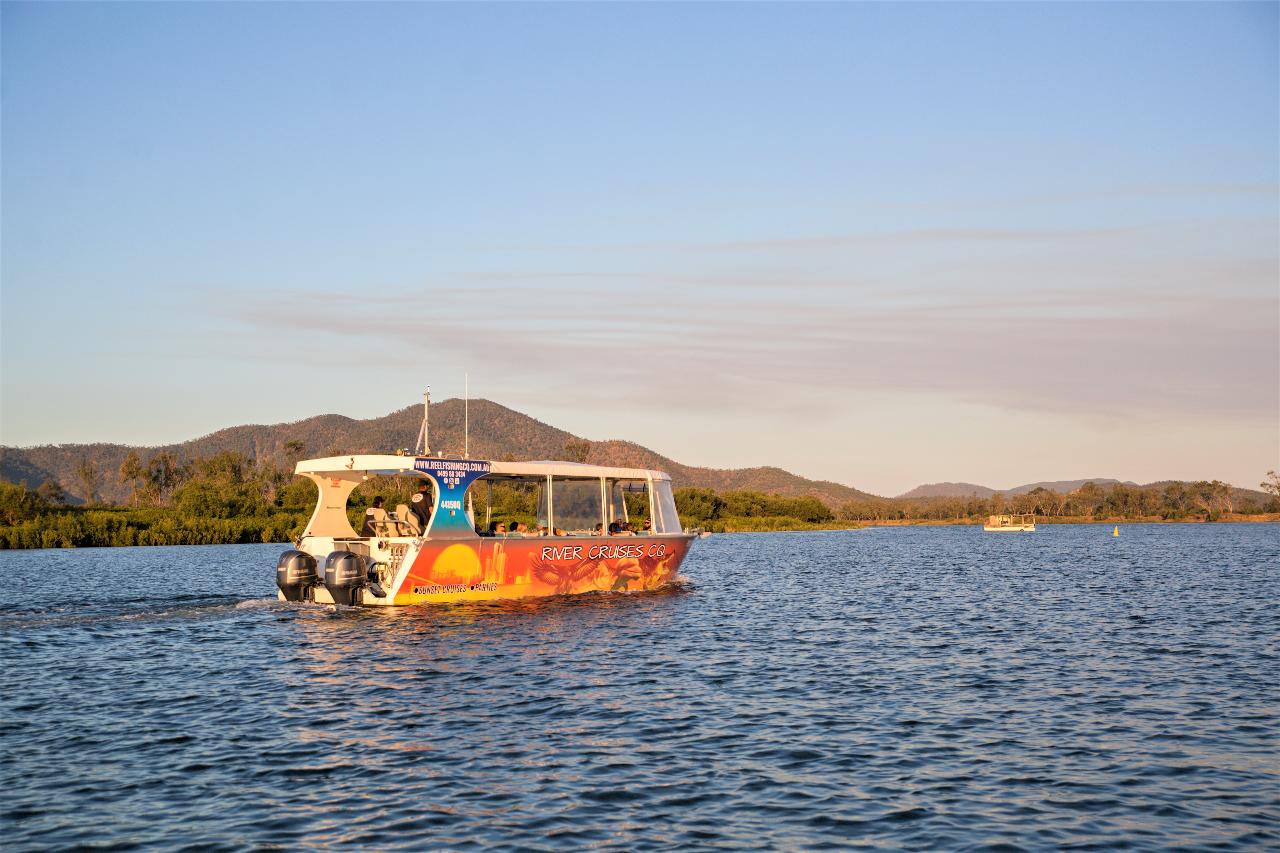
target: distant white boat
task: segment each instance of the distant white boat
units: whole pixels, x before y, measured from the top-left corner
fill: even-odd
[[[984,526],[984,531],[993,532],[1034,532],[1036,528],[1034,514],[1003,514],[1001,515],[991,515],[988,521]]]

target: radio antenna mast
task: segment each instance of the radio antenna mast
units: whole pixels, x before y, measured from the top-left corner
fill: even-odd
[[[469,459],[469,374],[464,371],[464,459]]]
[[[423,417],[415,448],[415,455],[430,456],[429,437],[429,408],[430,386],[428,385],[423,397]]]

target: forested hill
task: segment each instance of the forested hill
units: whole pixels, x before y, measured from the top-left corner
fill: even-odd
[[[1046,481],[1022,485],[1004,491],[967,483],[942,483],[920,486],[888,502],[905,506],[909,504],[924,507],[956,506],[967,501],[991,502],[1002,507],[992,511],[1003,511],[1009,507],[1034,506],[1035,500],[1028,503],[1020,498],[1054,495],[1060,497],[1087,493],[1096,494],[1109,494],[1117,497],[1138,492],[1166,492],[1169,487],[1175,487],[1172,493],[1191,488],[1219,486],[1218,499],[1227,499],[1227,507],[1233,503],[1261,507],[1270,505],[1272,498],[1266,492],[1215,482],[1211,483],[1169,480],[1143,484],[1106,478],[1095,478],[1086,480]],[[1047,512],[1043,507],[1036,511]],[[1032,511],[1016,509],[1012,511]]]
[[[996,494],[996,490],[976,484],[960,482],[941,482],[920,485],[898,496],[901,499],[907,499],[937,497],[966,497],[975,496],[981,498],[988,498]]]
[[[421,406],[410,406],[382,417],[362,421],[330,413],[287,424],[235,426],[180,444],[141,448],[112,444],[53,445],[30,448],[0,447],[0,478],[34,487],[53,479],[75,500],[83,499],[86,492],[82,470],[91,465],[98,481],[96,488],[98,499],[121,504],[131,497],[131,487],[120,475],[120,467],[131,451],[137,450],[144,459],[170,452],[180,463],[230,450],[260,463],[268,461],[290,465],[298,458],[411,449],[420,428]],[[619,466],[653,468],[670,473],[677,487],[706,487],[720,491],[741,489],[793,496],[816,496],[832,507],[869,494],[837,483],[809,480],[773,467],[732,470],[719,470],[682,465],[641,446],[625,441],[591,442],[485,399],[470,401],[470,454],[473,458],[507,460],[566,459]],[[449,455],[461,455],[463,448],[464,404],[456,398],[431,405],[431,448]]]
[[[1060,481],[1046,481],[1026,484],[1008,489],[995,489],[977,484],[948,482],[921,485],[899,496],[903,499],[933,497],[970,497],[989,498],[998,493],[1009,495],[1025,494],[1041,488],[1063,493],[1075,491],[1088,482],[1101,486],[1111,486],[1123,484],[1119,480],[1108,478],[1087,478],[1078,480]],[[1123,485],[1136,486],[1136,483],[1124,482]]]

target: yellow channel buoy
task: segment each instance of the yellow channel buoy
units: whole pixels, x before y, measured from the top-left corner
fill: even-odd
[[[1113,532],[1113,537],[1117,537],[1120,535],[1119,532],[1118,525],[1114,527]]]

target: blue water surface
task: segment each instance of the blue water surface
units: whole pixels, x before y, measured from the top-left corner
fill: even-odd
[[[3,846],[12,851],[96,845],[105,848],[647,849],[702,848],[813,850],[863,846],[917,849],[1263,849],[1280,845],[1280,526],[1259,524],[1121,526],[1049,526],[1031,534],[986,534],[974,527],[904,528],[817,533],[719,535],[697,542],[680,588],[657,594],[600,594],[534,602],[361,611],[275,602],[272,570],[281,545],[0,552],[4,686],[0,709]]]

